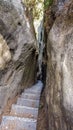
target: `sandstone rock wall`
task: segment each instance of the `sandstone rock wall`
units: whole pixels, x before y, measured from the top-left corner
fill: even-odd
[[[47,50],[48,61],[47,62],[47,71],[46,88],[46,98],[48,114],[48,118],[49,130],[73,130],[73,0],[71,0],[63,5],[64,7],[61,11],[59,15],[57,16],[51,29],[48,37]]]
[[[10,55],[9,59],[7,61],[7,55],[6,58],[3,60],[4,62],[4,65],[1,61],[3,55],[1,56],[0,61],[0,65],[2,68],[0,67],[0,113],[1,113],[8,99],[13,97],[14,96],[19,92],[25,87],[29,86],[34,83],[35,79],[36,71],[36,41],[34,35],[32,33],[29,21],[25,14],[25,8],[21,1],[22,0],[0,0],[0,35],[5,43],[5,44],[8,49],[8,56]],[[5,48],[2,48],[2,52],[5,53]],[[0,38],[0,46],[2,42]],[[6,59],[7,62],[5,62]],[[0,51],[1,53],[1,48]]]
[[[4,69],[6,63],[10,61],[11,59],[11,54],[9,50],[9,48],[6,42],[3,38],[1,34],[0,35],[0,68],[1,70]]]

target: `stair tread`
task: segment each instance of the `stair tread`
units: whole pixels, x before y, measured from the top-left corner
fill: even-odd
[[[28,92],[23,92],[22,94],[26,95],[30,95],[33,96],[31,95],[36,96],[40,96],[40,94],[38,93],[32,93],[30,92],[26,93]]]
[[[14,104],[12,106],[11,113],[10,114],[14,116],[17,116],[26,118],[30,118],[37,119],[38,113],[38,109],[37,108],[33,108],[29,107],[21,106]]]
[[[40,95],[38,94],[39,95],[28,93],[30,94],[26,93],[22,93],[21,98],[29,99],[38,100],[40,99]]]
[[[36,108],[30,107],[18,105],[16,104],[11,105],[14,106],[19,106],[20,108],[24,108],[34,110],[36,110],[37,112],[38,108]]]
[[[4,116],[2,120],[1,129],[2,130],[30,130],[28,129],[32,130],[36,130],[36,120],[34,119],[24,118],[9,116]]]
[[[36,92],[40,92],[43,86],[33,85],[35,86],[33,86],[30,88],[25,89],[24,91],[27,90],[31,90],[35,92],[36,90]]]
[[[33,102],[39,102],[39,99],[28,99],[20,97],[16,100],[18,101],[19,100],[23,101],[22,100]]]
[[[39,100],[32,100],[28,99],[30,100],[26,99],[18,98],[17,103],[17,105],[20,105],[25,106],[38,108],[39,106]]]
[[[25,89],[24,92],[27,93],[36,94],[40,94],[41,93],[40,89],[39,91],[31,89]]]

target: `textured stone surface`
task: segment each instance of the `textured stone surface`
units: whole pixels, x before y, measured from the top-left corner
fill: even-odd
[[[36,84],[31,87],[32,90],[33,88],[32,92],[33,90],[41,92],[43,87],[43,84],[39,79]]]
[[[42,91],[43,85],[41,81],[38,81],[37,83],[30,88],[24,90],[24,93],[29,93],[37,95],[40,95],[41,91]],[[37,86],[38,86],[38,87],[37,88]]]
[[[60,16],[57,17],[53,25],[51,30],[50,31],[48,39],[47,48],[48,61],[47,66],[47,72],[46,89],[46,99],[48,112],[48,116],[49,130],[73,130],[73,0],[69,1],[71,2],[67,2],[64,6],[64,9],[60,11]]]
[[[0,126],[0,130],[30,130],[28,129],[32,130],[36,130],[37,129],[36,125],[37,127],[37,122],[38,110],[39,106],[38,104],[38,108],[34,108],[34,106],[31,107],[31,103],[35,103],[37,104],[40,102],[38,101],[34,99],[35,100],[29,100],[31,99],[26,100],[24,97],[22,102],[22,98],[19,98],[18,101],[19,101],[19,105],[15,104],[12,105],[11,112],[10,111],[9,115],[5,116],[3,116],[2,121]],[[35,85],[30,88],[30,89],[34,90],[34,89],[36,85],[36,89],[38,89],[38,85],[38,84],[35,84]],[[29,104],[29,107],[26,106],[26,104]],[[43,84],[42,83],[42,88],[43,88]],[[39,90],[38,93],[36,94],[39,94]],[[41,87],[41,86],[39,87],[40,89]],[[21,104],[24,103],[23,105]],[[41,84],[41,81],[40,82]],[[30,101],[32,102],[29,102]]]
[[[5,86],[4,87],[0,87],[0,115],[4,106],[5,104],[6,106],[7,98],[7,91],[9,87]]]
[[[9,62],[5,64],[4,65],[3,70],[0,70],[0,87],[7,88],[4,86],[8,86],[9,87],[7,91],[6,91],[4,95],[7,95],[3,98],[3,107],[1,103],[1,107],[3,108],[4,104],[4,99],[6,102],[6,99],[13,97],[18,92],[22,90],[26,84],[26,86],[33,84],[34,80],[35,80],[36,68],[36,41],[33,34],[31,32],[32,29],[31,29],[29,21],[27,17],[26,16],[25,12],[25,8],[21,1],[22,0],[0,0],[0,34],[5,42],[6,45],[7,43],[8,52],[11,55],[9,59],[8,60]],[[3,95],[4,91],[3,94],[1,91],[0,96]],[[5,61],[8,58],[5,58],[4,63]],[[4,51],[3,49],[4,53],[5,53],[5,48]],[[2,99],[2,98],[0,98],[0,100]],[[0,51],[1,53],[1,48]],[[11,57],[11,61],[10,59]],[[0,61],[1,63],[1,59]]]
[[[35,94],[39,93],[40,95],[40,91],[35,90],[28,88],[30,89],[25,89],[24,92],[27,93]]]
[[[20,117],[29,118],[37,119],[38,113],[38,108],[29,107],[17,105],[12,105],[11,114],[12,116],[16,116]]]
[[[6,63],[10,61],[11,59],[11,54],[8,46],[6,42],[3,38],[1,34],[0,35],[0,70],[4,69]]]
[[[39,100],[24,99],[20,98],[17,100],[17,104],[23,106],[25,106],[37,108],[39,107]]]
[[[7,117],[3,117],[2,123],[1,126],[1,130],[30,130],[28,129],[32,130],[36,130],[36,120],[27,118],[26,119],[24,118],[20,118],[16,117],[6,116]]]
[[[40,99],[40,95],[38,93],[37,95],[30,93],[22,93],[21,98],[30,99],[35,100],[39,100]]]

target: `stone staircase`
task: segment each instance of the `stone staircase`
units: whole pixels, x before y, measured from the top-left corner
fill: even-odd
[[[0,126],[0,130],[36,130],[37,128],[37,123],[38,113],[40,98],[41,93],[43,86],[43,85],[41,81],[38,81],[37,83],[30,88],[25,89],[25,90],[22,94],[20,98],[18,98],[17,103],[12,105],[11,111],[9,116],[3,116],[2,118],[2,122]]]

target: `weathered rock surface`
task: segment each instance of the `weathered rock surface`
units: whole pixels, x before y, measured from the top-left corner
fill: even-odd
[[[38,110],[39,109],[39,104],[38,104],[38,107],[37,106],[34,108],[34,104],[33,101],[35,102],[35,104],[37,105],[37,98],[36,98],[36,95],[38,96],[39,95],[39,99],[38,102],[40,102],[40,96],[41,96],[41,92],[43,88],[43,83],[41,81],[38,81],[37,83],[30,88],[30,89],[26,89],[27,90],[27,95],[30,95],[31,93],[29,90],[31,90],[32,92],[35,95],[35,98],[33,100],[31,100],[31,102],[32,102],[33,106],[31,107],[31,104],[29,102],[30,101],[30,98],[28,98],[28,100],[27,100],[27,104],[25,103],[23,105],[21,103],[23,103],[23,101],[22,101],[22,96],[20,98],[21,101],[19,105],[17,105],[19,101],[19,99],[17,100],[17,103],[12,105],[12,109],[11,109],[11,112],[7,116],[4,116],[2,117],[2,122],[1,121],[0,130],[29,130],[30,129],[30,130],[36,130],[38,128],[36,127],[37,126]],[[23,98],[24,102],[27,99],[25,97]],[[24,91],[24,94],[26,94],[26,91]],[[35,95],[35,91],[36,91],[36,95]],[[33,90],[36,90],[33,92]],[[31,95],[31,98],[32,98],[32,95]],[[28,106],[28,104],[30,105]],[[38,91],[39,90],[39,91]],[[40,92],[40,93],[39,92]]]
[[[73,0],[71,0],[70,3],[68,2],[64,5],[64,9],[62,10],[61,10],[60,14],[56,19],[49,34],[47,46],[47,53],[48,57],[47,70],[46,90],[46,99],[48,112],[48,116],[49,130],[73,130]]]
[[[5,63],[9,62],[11,59],[11,54],[9,50],[9,48],[6,42],[3,38],[1,34],[0,35],[0,69],[4,69],[5,65]]]
[[[4,61],[4,65],[1,61],[2,57],[1,56],[0,63],[0,100],[0,113],[1,111],[5,105],[8,99],[14,96],[18,92],[22,89],[23,89],[25,85],[27,86],[33,84],[34,80],[35,80],[36,58],[36,41],[34,36],[31,32],[31,29],[29,21],[27,17],[26,16],[25,12],[25,8],[22,3],[21,0],[0,0],[0,36],[2,36],[3,40],[4,41],[6,46],[8,49],[8,54],[5,55],[8,56],[9,56],[10,53],[10,56],[7,61],[7,57],[2,61]],[[5,52],[5,48],[1,48],[3,49],[2,51]],[[1,45],[1,41],[0,39],[0,43]],[[5,61],[6,59],[6,63]],[[1,49],[0,51],[1,52]],[[1,68],[2,67],[4,68]]]

